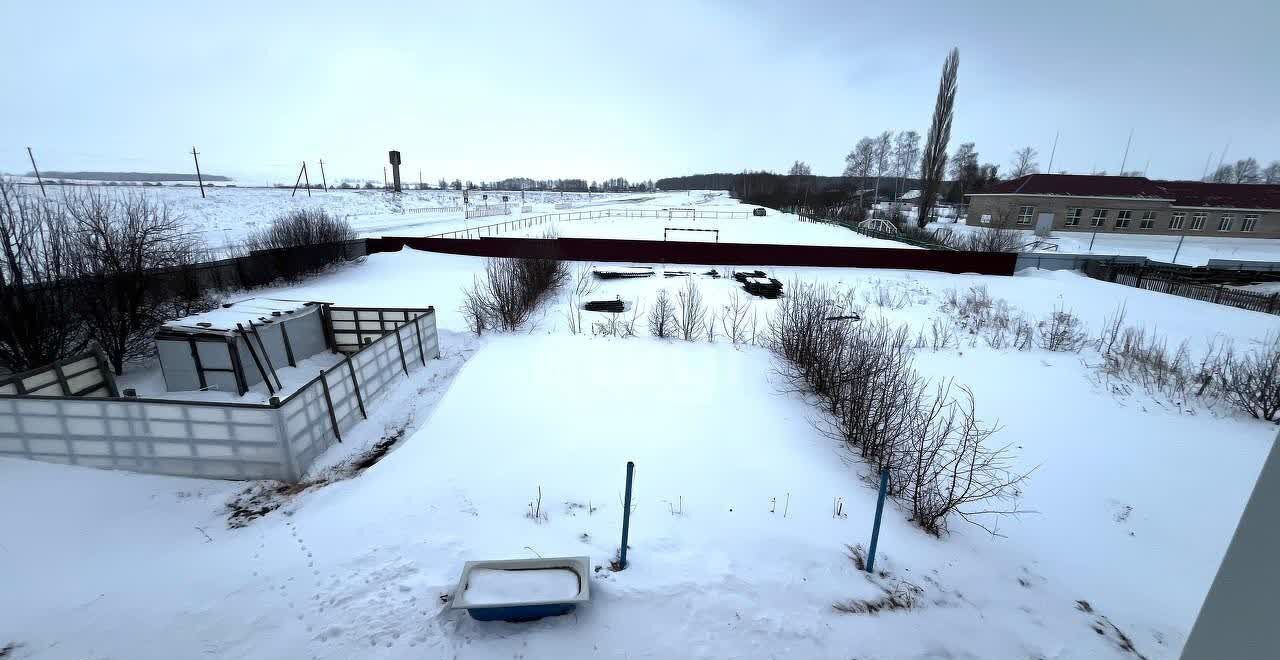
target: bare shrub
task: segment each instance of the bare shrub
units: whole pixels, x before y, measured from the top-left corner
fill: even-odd
[[[574,270],[571,278],[572,286],[567,299],[566,318],[570,333],[575,335],[586,330],[582,315],[582,307],[586,300],[598,287],[598,282],[594,276],[592,264],[579,264]]]
[[[992,449],[985,444],[996,429],[977,420],[972,394],[964,387],[955,395],[949,382],[935,387],[931,397],[929,383],[918,375],[912,365],[910,336],[905,326],[895,328],[886,321],[860,322],[832,313],[841,306],[828,287],[794,282],[769,319],[767,347],[786,362],[784,374],[796,388],[817,394],[832,417],[820,430],[862,456],[876,471],[890,470],[890,494],[907,502],[918,525],[935,535],[945,532],[947,518],[958,515],[978,525],[980,516],[1017,513],[1016,505],[992,505],[996,502],[1012,503],[1019,496],[1017,485],[1026,477],[1010,471],[1013,459],[1007,448]],[[986,290],[974,290],[972,298],[981,300]]]
[[[308,274],[321,271],[336,263],[350,260],[347,243],[356,239],[358,235],[345,218],[334,215],[323,209],[298,209],[277,216],[269,225],[250,234],[243,243],[243,249],[250,252],[265,252],[264,257],[269,261],[273,275],[295,282]]]
[[[1171,351],[1165,338],[1157,333],[1141,327],[1126,326],[1112,339],[1107,340],[1108,348],[1101,354],[1102,360],[1101,369],[1107,376],[1119,378],[1142,386],[1147,392],[1161,394],[1170,398],[1184,399],[1194,388],[1197,371],[1192,365],[1189,346],[1184,341]]]
[[[746,342],[748,338],[748,315],[751,311],[749,298],[736,291],[731,296],[729,302],[722,307],[720,318],[721,327],[724,335],[734,345]]]
[[[704,303],[699,287],[693,279],[688,279],[684,287],[677,292],[677,300],[675,310],[676,329],[680,337],[686,341],[697,340],[704,330],[708,310]]]
[[[276,216],[269,226],[250,233],[244,242],[245,248],[251,251],[317,245],[349,241],[357,238],[357,234],[346,219],[332,214],[322,208],[293,210]]]
[[[985,442],[999,429],[994,425],[985,425],[977,418],[973,395],[967,388],[960,387],[958,395],[953,394],[952,382],[937,384],[933,398],[919,408],[907,437],[906,463],[899,469],[899,478],[906,481],[906,499],[910,503],[913,521],[932,534],[939,535],[947,531],[947,519],[954,514],[971,523],[993,532],[979,521],[983,516],[1018,514],[1016,500],[1020,494],[1019,486],[1029,474],[1014,471],[1014,458],[1008,446],[993,448]]]
[[[659,289],[653,307],[649,310],[647,319],[649,332],[651,336],[662,338],[673,336],[676,330],[675,308],[666,289]]]
[[[620,336],[626,338],[637,336],[637,328],[638,322],[642,315],[642,310],[636,302],[627,316],[620,321]]]
[[[189,313],[212,305],[213,301],[184,300],[174,282],[173,273],[187,270],[204,252],[203,247],[187,228],[180,215],[142,195],[116,196],[91,190],[66,196],[66,208],[75,225],[76,278],[82,295],[77,310],[86,325],[90,337],[100,345],[116,373],[121,374],[125,361],[151,354],[153,348],[152,337],[161,324],[178,313]]]
[[[1058,307],[1053,310],[1048,317],[1037,324],[1039,346],[1044,350],[1053,351],[1079,352],[1088,341],[1088,337],[1079,318],[1069,311]]]
[[[1280,422],[1280,333],[1269,333],[1264,342],[1254,350],[1244,355],[1227,360],[1222,367],[1222,381],[1220,387],[1226,399],[1231,405],[1257,419]]]
[[[74,224],[62,205],[33,195],[23,187],[7,179],[0,179],[0,367],[16,372],[32,369],[71,355],[84,348],[87,341],[86,329],[74,313],[82,295],[75,279],[78,258]]]
[[[473,332],[479,334],[485,329],[496,329],[510,332],[519,329],[546,296],[563,284],[568,275],[564,263],[553,259],[522,257],[518,258],[491,258],[487,260],[484,278],[476,277],[471,287],[464,291],[464,299],[461,310]]]

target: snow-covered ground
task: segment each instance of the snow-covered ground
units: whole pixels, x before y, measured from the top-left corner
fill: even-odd
[[[1188,233],[1179,249],[1179,236],[1100,232],[1095,235],[1087,231],[1053,231],[1048,238],[1038,239],[1031,230],[1020,230],[1028,244],[1039,239],[1057,246],[1057,253],[1142,256],[1158,261],[1173,263],[1176,254],[1176,263],[1184,265],[1204,265],[1211,259],[1258,261],[1280,261],[1280,239],[1216,237],[1208,233]],[[969,231],[968,225],[945,222],[929,224],[929,229],[949,229],[955,231]],[[1048,252],[1052,248],[1040,247],[1035,251]]]
[[[958,522],[942,540],[922,533],[896,504],[887,505],[877,565],[892,577],[868,578],[845,556],[845,544],[867,544],[875,499],[863,465],[815,429],[822,412],[782,382],[776,361],[760,347],[649,338],[641,317],[638,338],[622,339],[569,333],[567,289],[545,304],[522,334],[472,337],[458,309],[462,290],[483,267],[483,259],[402,249],[264,295],[368,305],[437,307],[443,361],[405,380],[312,471],[317,475],[404,427],[406,440],[364,474],[302,493],[244,528],[228,529],[226,504],[245,484],[175,479],[0,459],[0,501],[23,504],[0,508],[0,644],[19,643],[15,657],[458,658],[802,657],[807,658],[1126,658],[1119,631],[1147,658],[1177,658],[1276,429],[1220,408],[1174,406],[1135,388],[1130,393],[1095,382],[1091,353],[1001,352],[967,344],[916,354],[920,372],[972,387],[980,415],[1003,426],[994,440],[1016,447],[1020,469],[1036,469],[1024,488],[1023,507],[1035,513],[999,521],[999,538]],[[1095,334],[1106,315],[1123,303],[1130,323],[1150,327],[1199,351],[1216,335],[1243,345],[1280,329],[1280,318],[1092,280],[1074,273],[1027,270],[1012,278],[864,269],[764,268],[788,287],[799,280],[856,288],[866,316],[922,328],[938,318],[946,290],[982,286],[1035,321],[1059,306],[1073,310]],[[591,603],[571,615],[529,624],[477,623],[441,603],[467,560],[586,554],[605,567],[618,547],[624,464],[637,462],[629,570],[594,572]],[[692,281],[714,309],[746,294],[731,277],[663,277],[666,271],[707,272],[707,266],[642,264],[655,268],[654,277],[603,281],[585,300],[626,300],[631,310],[649,308],[660,288],[675,292]],[[907,611],[841,615],[833,603],[879,597],[897,579],[921,588],[923,606]],[[748,298],[760,332],[777,301]],[[586,327],[612,317],[584,311]],[[540,491],[544,518],[528,514]]]

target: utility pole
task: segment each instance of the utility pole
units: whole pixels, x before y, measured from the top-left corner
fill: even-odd
[[[1055,132],[1055,137],[1051,153],[1049,164],[1047,169],[1047,173],[1052,174],[1052,169],[1054,158],[1056,154],[1056,147],[1058,143],[1059,136],[1060,130]]]
[[[1202,173],[1201,182],[1206,182],[1208,175],[1208,168],[1210,163],[1212,159],[1212,150],[1206,158],[1206,161]]]
[[[192,152],[193,158],[195,162],[195,167],[200,188],[202,199],[205,198],[205,192],[203,186],[202,177],[199,166],[198,159],[198,153],[195,147],[193,145]]]
[[[327,184],[327,180],[325,176],[325,173],[323,159],[320,159],[319,162],[321,170],[322,178],[322,185],[325,191],[328,191]]]
[[[1125,168],[1127,164],[1127,158],[1129,151],[1133,134],[1133,130],[1132,127],[1129,136],[1125,149],[1119,174],[1123,176],[1125,172]]]
[[[37,178],[43,197],[48,197],[39,171],[35,163],[31,147],[27,146],[27,150],[32,164],[33,170]]]
[[[422,175],[422,171],[420,167],[419,169],[419,190],[420,190],[424,189],[424,185]]]
[[[307,192],[308,197],[311,197],[311,186],[309,182],[309,174],[308,176],[305,160],[302,166],[302,172],[306,186]]]
[[[296,196],[296,191],[299,184],[301,183],[304,170],[305,170],[305,161],[301,167],[296,180],[291,194],[291,198]]]
[[[389,185],[388,183],[387,176],[386,166],[383,167],[384,179],[384,190],[388,189]]]

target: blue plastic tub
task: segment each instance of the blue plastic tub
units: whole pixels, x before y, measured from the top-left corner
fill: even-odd
[[[504,560],[472,561],[465,564],[462,574],[450,600],[450,609],[465,609],[472,618],[483,621],[527,622],[547,617],[567,614],[575,610],[578,604],[589,602],[590,559],[585,557],[544,558],[525,560]],[[530,576],[526,572],[548,570],[572,572],[577,578],[577,589],[571,596],[566,592],[563,597],[546,598],[535,595],[524,597],[514,593],[508,598],[501,600],[486,596],[481,603],[468,599],[468,591],[472,584],[472,572],[483,568],[491,579],[503,572],[510,571],[521,574],[518,581],[527,581]],[[485,577],[477,575],[477,580]]]

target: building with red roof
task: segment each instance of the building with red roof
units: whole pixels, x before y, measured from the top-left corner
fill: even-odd
[[[1128,176],[1032,174],[995,184],[978,193],[969,194],[969,224],[1057,230],[1146,234],[1280,238],[1280,185],[1207,183],[1188,181],[1166,181]]]

